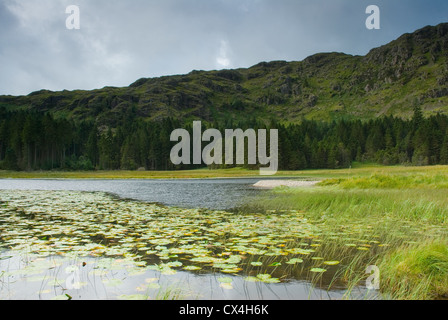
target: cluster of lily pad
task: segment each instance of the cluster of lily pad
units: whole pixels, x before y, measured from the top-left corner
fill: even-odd
[[[322,249],[327,244],[322,241],[338,241],[344,250],[369,251],[388,246],[367,226],[362,224],[341,225],[338,230],[326,230],[325,225],[308,221],[304,213],[292,210],[259,214],[241,214],[217,210],[183,209],[136,201],[119,199],[104,193],[96,193],[61,191],[17,191],[5,190],[0,192],[0,248],[33,254],[42,258],[53,256],[74,257],[95,257],[119,259],[126,259],[142,270],[155,270],[165,275],[170,275],[182,270],[186,272],[210,272],[245,276],[246,280],[252,282],[275,283],[301,277],[305,274],[321,274],[338,267],[343,261],[336,251],[333,256],[321,256]]]
[[[182,268],[187,271],[195,271],[206,269],[235,274],[241,272],[243,261],[249,256],[279,257],[293,254],[308,255],[315,250],[290,246],[298,239],[312,239],[318,230],[304,218],[303,214],[292,212],[268,215],[240,215],[223,211],[171,208],[142,202],[121,200],[102,193],[92,193],[57,191],[52,192],[34,191],[1,191],[0,224],[0,246],[6,249],[23,250],[44,257],[55,255],[67,255],[102,257],[118,257],[133,258],[137,266],[158,269],[165,274],[175,272],[175,269]]]

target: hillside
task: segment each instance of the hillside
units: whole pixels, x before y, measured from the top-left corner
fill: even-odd
[[[425,114],[448,113],[448,23],[433,27],[429,26],[410,34],[406,34],[391,43],[372,50],[365,56],[354,56],[341,53],[322,53],[311,56],[300,62],[287,62],[283,61],[263,62],[246,69],[211,71],[194,71],[186,75],[167,76],[158,78],[140,79],[128,87],[118,88],[107,87],[99,90],[50,92],[45,90],[18,97],[0,95],[0,105],[9,109],[31,109],[51,112],[58,118],[70,118],[76,120],[96,120],[97,124],[114,126],[125,115],[131,113],[149,120],[158,120],[170,116],[185,121],[199,118],[207,121],[245,118],[248,113],[259,119],[273,118],[282,122],[299,122],[303,119],[330,120],[343,118],[350,119],[369,119],[384,115],[392,115],[409,118],[415,106],[420,106]]]

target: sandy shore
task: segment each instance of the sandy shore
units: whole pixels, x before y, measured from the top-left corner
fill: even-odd
[[[266,188],[273,188],[281,186],[294,187],[311,187],[317,184],[320,181],[307,181],[287,180],[262,180],[254,184],[255,187]]]

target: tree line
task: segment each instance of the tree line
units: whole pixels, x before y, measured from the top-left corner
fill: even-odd
[[[158,121],[146,121],[132,114],[127,116],[114,126],[98,125],[93,121],[75,121],[56,117],[48,113],[25,110],[8,111],[0,107],[0,170],[139,170],[179,170],[200,168],[204,165],[174,166],[170,160],[171,149],[177,143],[170,141],[171,131],[182,127],[192,132],[191,124],[182,125],[179,120],[169,118]],[[367,121],[355,120],[342,120],[327,122],[305,120],[299,124],[283,124],[272,121],[267,123],[251,119],[241,121],[227,120],[205,124],[203,121],[204,129],[214,127],[224,133],[224,129],[279,129],[279,170],[328,169],[347,168],[354,162],[374,162],[387,165],[401,164],[412,165],[425,165],[448,164],[448,116],[439,114],[424,118],[421,109],[416,107],[412,118],[407,120],[393,116],[383,117]],[[247,168],[258,169],[255,165],[246,165]],[[231,167],[228,165],[220,165],[219,167]]]

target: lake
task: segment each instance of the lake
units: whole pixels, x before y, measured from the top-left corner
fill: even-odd
[[[242,179],[223,179],[159,180],[51,180],[17,179],[0,179],[0,190],[56,190],[102,192],[106,192],[117,196],[121,198],[157,203],[169,206],[173,206],[185,208],[202,208],[222,210],[234,208],[249,198],[251,198],[266,191],[262,189],[253,187],[254,184],[263,179],[255,178],[244,178]]]
[[[257,213],[242,215],[229,210],[267,191],[252,186],[261,179],[239,179],[179,180],[18,180],[8,179],[0,180],[0,299],[65,299],[69,296],[73,299],[221,299],[275,299],[286,300],[309,299],[341,299],[346,291],[343,284],[335,283],[331,292],[325,289],[338,271],[337,255],[319,257],[321,245],[319,228],[309,222],[300,211],[280,212],[275,214]],[[364,298],[369,294],[364,288],[354,288],[352,296]]]

